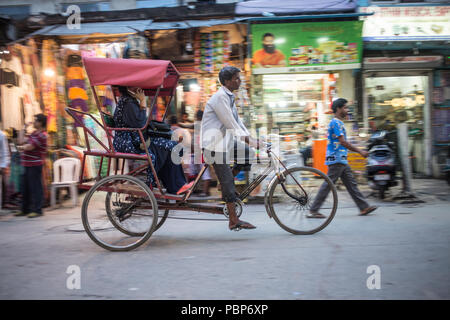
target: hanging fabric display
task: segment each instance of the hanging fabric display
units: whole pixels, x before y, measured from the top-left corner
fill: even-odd
[[[56,63],[55,58],[53,52],[56,48],[56,43],[52,40],[43,40],[42,47],[42,62],[43,72],[41,78],[42,88],[43,104],[44,102],[45,113],[47,117],[47,132],[52,133],[57,132],[57,122],[56,115],[57,105],[56,82]]]
[[[66,52],[66,86],[68,102],[69,107],[85,112],[89,112],[88,103],[89,98],[86,91],[86,87],[81,55],[79,52],[71,51]],[[80,124],[75,121],[74,126],[79,128]],[[78,118],[82,123],[83,119],[83,116],[78,116]]]
[[[37,54],[37,47],[35,42],[33,39],[29,39],[27,43],[27,46],[29,50],[29,54],[31,69],[31,73],[33,81],[35,93],[34,94],[39,104],[40,112],[43,112],[42,108],[41,89],[41,66],[38,55]]]
[[[28,74],[23,74],[23,91],[24,93],[23,98],[24,112],[25,118],[24,122],[27,127],[31,127],[33,123],[35,115],[42,112],[39,104],[35,97],[34,93],[35,93],[32,75]]]
[[[57,147],[62,148],[66,145],[67,141],[67,123],[68,115],[65,110],[66,103],[65,94],[65,76],[63,63],[63,59],[61,59],[61,55],[58,55],[56,62],[56,68],[57,78],[56,76],[57,84],[57,126],[58,127],[57,134]]]

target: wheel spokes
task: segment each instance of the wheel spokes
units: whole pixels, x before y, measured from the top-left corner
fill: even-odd
[[[322,215],[320,219],[316,216],[312,217],[310,213],[311,207],[317,195],[322,184],[331,182],[325,175],[314,169],[302,168],[294,168],[285,173],[286,177],[282,184],[278,181],[273,185],[270,191],[270,208],[275,219],[281,227],[292,233],[299,234],[309,234],[314,233],[320,230],[329,223],[333,217],[336,209],[337,201],[337,197],[332,191],[321,207],[320,212]],[[301,188],[297,183],[301,183]],[[334,188],[333,184],[330,188]]]
[[[112,250],[129,250],[136,247],[145,242],[154,230],[156,225],[157,215],[153,213],[158,210],[156,200],[147,186],[141,181],[134,177],[128,176],[111,176],[101,180],[88,192],[83,203],[82,213],[83,223],[88,234],[94,242],[107,249]],[[152,205],[142,206],[144,202]]]

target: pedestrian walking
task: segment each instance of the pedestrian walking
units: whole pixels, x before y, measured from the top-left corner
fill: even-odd
[[[42,208],[44,199],[42,177],[42,169],[44,164],[44,160],[47,152],[47,132],[46,134],[47,117],[42,114],[37,114],[33,125],[35,129],[28,138],[26,143],[24,145],[18,146],[18,150],[22,152],[21,158],[24,169],[24,172],[22,176],[22,194],[23,198],[22,203],[22,210],[14,216],[24,216],[26,215],[30,218],[39,217],[43,215]]]
[[[347,141],[346,132],[343,120],[345,120],[348,114],[347,99],[339,98],[332,103],[332,110],[335,116],[331,121],[328,128],[328,143],[326,153],[326,160],[325,164],[328,166],[328,175],[334,184],[340,178],[354,201],[360,210],[360,215],[366,215],[373,211],[378,207],[369,205],[359,190],[357,184],[347,160],[347,154],[349,150],[359,153],[365,158],[368,156],[368,152],[358,148]],[[309,218],[325,218],[327,217],[319,212],[320,207],[325,200],[330,190],[326,182],[320,188],[318,193],[310,208]]]

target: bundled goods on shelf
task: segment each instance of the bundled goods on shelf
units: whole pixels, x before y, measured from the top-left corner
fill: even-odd
[[[229,56],[230,46],[227,32],[217,31],[219,32],[213,32],[213,55],[214,71],[218,72],[225,66],[229,64]]]
[[[200,33],[196,38],[196,42],[194,56],[194,61],[197,72],[206,72],[211,73],[220,71],[225,66],[229,64],[230,49],[230,45],[227,32],[219,31],[209,33]]]

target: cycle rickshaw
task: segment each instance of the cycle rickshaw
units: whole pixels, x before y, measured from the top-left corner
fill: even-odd
[[[136,131],[145,145],[144,134],[151,120],[151,111],[144,128],[114,128],[109,115],[102,108],[96,89],[99,85],[141,87],[151,102],[150,111],[154,108],[158,97],[164,97],[166,111],[175,92],[179,78],[179,73],[170,61],[98,58],[84,58],[83,61],[101,118],[97,119],[92,114],[68,107],[66,110],[83,130],[87,148],[84,152],[78,187],[87,190],[82,206],[82,220],[84,228],[90,238],[101,247],[113,251],[125,251],[134,249],[146,242],[164,223],[173,211],[189,211],[216,214],[228,216],[226,205],[218,199],[217,203],[204,203],[191,195],[208,165],[204,164],[192,187],[183,195],[168,194],[158,178],[147,149],[140,154],[119,153],[114,150],[113,143],[114,132],[120,130]],[[310,167],[287,167],[283,162],[271,149],[271,145],[267,144],[265,149],[267,166],[239,195],[236,204],[236,212],[239,217],[243,211],[243,202],[261,182],[273,174],[266,190],[264,200],[267,213],[273,219],[285,230],[294,234],[313,234],[325,228],[332,220],[336,212],[338,200],[335,186],[325,173]],[[304,216],[323,182],[330,188],[330,193],[320,212],[325,215],[326,219],[309,219]],[[96,157],[100,163],[96,178],[92,181],[84,178],[85,163],[88,157]],[[90,117],[105,134],[107,142],[102,141],[92,129],[85,125],[84,117]],[[147,186],[139,176],[150,166],[156,181],[156,187]],[[131,160],[142,163],[129,172],[124,172],[125,160]],[[89,137],[95,140],[100,149],[91,148]],[[106,158],[107,170],[102,172],[102,165]]]

